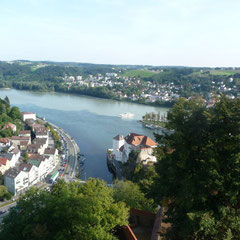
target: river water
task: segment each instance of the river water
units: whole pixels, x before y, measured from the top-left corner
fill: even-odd
[[[31,112],[35,112],[38,116],[43,117],[67,131],[76,141],[80,148],[81,153],[85,155],[86,159],[84,166],[82,179],[84,180],[90,177],[95,177],[103,179],[109,183],[112,183],[112,176],[107,167],[106,160],[106,152],[107,148],[112,148],[112,138],[119,134],[125,136],[129,133],[132,132],[146,135],[154,139],[152,130],[144,128],[141,124],[137,122],[147,112],[159,112],[162,114],[166,113],[169,109],[141,105],[132,103],[121,102],[84,96],[60,93],[40,93],[27,91],[0,89],[0,97],[3,98],[8,95],[11,104],[19,107],[21,111]],[[130,119],[121,119],[118,114],[129,112],[134,113],[134,118]]]

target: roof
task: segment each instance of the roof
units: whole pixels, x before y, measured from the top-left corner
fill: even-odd
[[[26,136],[12,136],[11,139],[14,140],[25,140],[29,141],[30,137]]]
[[[16,125],[11,123],[9,123],[5,125],[2,129],[3,130],[8,129],[6,128],[11,128],[12,129],[16,128]]]
[[[119,150],[122,152],[123,152],[124,146],[125,145],[121,146]]]
[[[33,141],[34,144],[38,144],[42,145],[46,144],[47,140],[47,138],[35,138]]]
[[[14,178],[21,172],[16,168],[11,168],[7,170],[4,174],[5,177]]]
[[[47,129],[41,129],[43,128],[39,129],[41,128],[37,128],[35,134],[37,135],[35,136],[40,135],[48,135],[48,133]]]
[[[40,167],[39,166],[41,163],[41,161],[35,160],[29,160],[28,163],[32,165],[35,165],[36,167]]]
[[[6,164],[8,160],[7,158],[0,158],[0,166],[5,165],[6,165]]]
[[[22,163],[19,167],[19,171],[23,171],[28,172],[30,171],[33,165],[28,163]]]
[[[54,155],[56,153],[56,149],[54,148],[46,148],[44,152],[44,154]]]
[[[29,156],[29,160],[36,160],[40,161],[44,159],[45,158],[41,155],[37,153],[38,154],[30,154]]]
[[[0,156],[1,157],[7,158],[10,162],[13,158],[14,154],[12,153],[1,153]]]
[[[9,139],[7,138],[0,138],[0,143],[9,143]]]
[[[27,146],[28,145],[28,141],[20,141],[20,146]]]
[[[28,150],[34,149],[32,150],[38,150],[41,146],[41,144],[29,144],[27,147]]]
[[[34,114],[36,113],[26,112],[21,112],[21,114],[26,115]]]
[[[149,147],[153,147],[157,146],[157,142],[156,144],[151,138],[147,136],[141,135],[134,133],[130,133],[129,135],[125,137],[126,142],[129,144],[137,146],[144,147],[144,148]]]
[[[123,140],[124,139],[123,136],[118,135],[116,136],[112,139],[119,140]]]
[[[15,144],[13,149],[8,152],[10,152],[14,154],[18,154],[20,150],[19,149]]]
[[[22,135],[31,134],[31,131],[29,130],[23,130],[19,132],[19,135]]]

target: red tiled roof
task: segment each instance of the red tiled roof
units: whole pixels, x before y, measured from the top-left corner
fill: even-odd
[[[0,138],[0,143],[9,143],[9,139],[7,138]]]
[[[12,124],[13,123],[9,123],[3,127],[2,130],[4,130],[8,128],[11,128],[12,129],[16,128],[16,125]]]
[[[5,165],[6,165],[6,164],[8,160],[7,158],[0,158],[0,166]]]
[[[157,143],[156,143],[150,138],[146,136],[137,134],[135,133],[131,133],[126,137],[125,138],[126,142],[129,144],[137,146],[140,145],[147,147],[152,147],[157,146]]]

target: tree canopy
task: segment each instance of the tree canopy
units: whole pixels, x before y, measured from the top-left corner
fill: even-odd
[[[154,181],[152,195],[157,203],[161,202],[161,206],[165,206],[167,221],[171,223],[171,228],[165,236],[165,239],[206,239],[210,240],[221,239],[239,239],[240,233],[240,146],[239,142],[240,136],[240,99],[231,100],[224,96],[220,97],[213,108],[206,109],[205,105],[201,100],[195,99],[188,101],[184,99],[180,99],[171,110],[168,115],[168,122],[167,127],[174,130],[174,134],[162,136],[157,135],[157,140],[159,144],[157,151],[158,162],[156,166],[157,176]]]
[[[113,235],[113,229],[118,225],[122,225],[127,224],[128,210],[123,202],[116,203],[113,198],[113,190],[107,187],[105,182],[97,179],[91,179],[84,184],[78,182],[67,183],[62,180],[58,181],[53,187],[51,192],[44,190],[39,190],[35,188],[31,188],[20,200],[15,208],[12,208],[8,216],[5,217],[1,225],[0,239],[17,240],[28,240],[42,239],[46,240],[50,239],[63,240],[72,239],[87,240],[96,239],[101,240],[116,239]]]

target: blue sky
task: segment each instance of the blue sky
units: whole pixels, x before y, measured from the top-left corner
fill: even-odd
[[[240,0],[234,0],[10,0],[0,0],[0,60],[28,59],[33,60],[69,61],[99,63],[122,64],[178,65],[187,66],[240,66],[239,56],[240,56],[239,32],[240,20]]]

